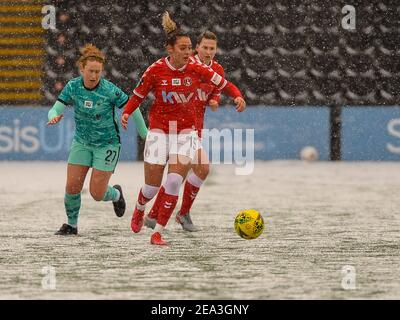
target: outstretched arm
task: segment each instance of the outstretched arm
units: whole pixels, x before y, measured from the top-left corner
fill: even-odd
[[[224,87],[223,92],[234,99],[234,103],[236,104],[236,109],[238,112],[242,112],[246,107],[246,105],[245,100],[244,100],[240,91],[233,83],[229,82],[228,82],[226,86]]]
[[[241,112],[246,108],[246,104],[239,89],[232,83],[228,81],[222,76],[213,71],[212,69],[204,65],[200,64],[193,63],[189,65],[195,72],[200,74],[207,82],[213,84],[218,90],[223,91],[228,95],[233,98],[236,105],[236,111]]]
[[[47,125],[52,125],[57,123],[61,120],[63,116],[63,112],[65,108],[65,104],[64,104],[58,100],[57,100],[51,109],[49,110],[48,115],[48,120]]]
[[[139,108],[137,108],[133,113],[133,118],[138,132],[142,139],[145,139],[147,135],[148,131],[148,129],[146,125],[143,117],[141,112]]]
[[[124,109],[123,113],[121,117],[121,124],[124,129],[127,129],[128,120],[130,115],[135,112],[148,94],[152,90],[153,86],[153,76],[151,71],[152,67],[149,67],[143,75],[140,80],[137,86],[133,91],[133,95],[129,99]],[[146,129],[146,134],[141,126],[145,126],[143,118],[140,112],[140,116],[134,114],[134,119],[139,131],[139,126],[143,132],[139,132],[142,138],[147,135],[147,127]]]
[[[138,108],[133,113],[133,118],[134,120],[136,125],[136,129],[142,139],[145,139],[147,135],[147,128],[141,112]],[[120,109],[126,107],[127,103],[128,103],[129,99],[128,95],[120,89],[121,88],[116,87],[115,95],[117,99],[116,100],[115,105],[119,107],[117,108]]]
[[[212,111],[216,111],[217,110],[219,105],[221,92],[215,86],[211,94],[207,103],[211,108]]]
[[[123,113],[121,117],[121,124],[124,129],[127,129],[127,127],[129,116],[137,110],[143,100],[143,99],[138,96],[134,94],[130,97],[130,98],[128,102],[125,106]]]

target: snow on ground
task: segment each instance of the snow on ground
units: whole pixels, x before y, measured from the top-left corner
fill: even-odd
[[[151,230],[144,228],[138,235],[130,231],[130,220],[134,203],[143,180],[143,163],[120,162],[111,182],[122,184],[128,202],[127,213],[120,219],[114,215],[111,203],[97,202],[91,199],[85,183],[77,237],[62,237],[53,235],[65,220],[63,201],[66,172],[66,164],[62,162],[0,162],[0,299],[400,299],[400,279],[398,275],[400,240],[400,169],[400,164],[388,162],[384,163],[272,161],[256,163],[253,175],[237,176],[233,165],[214,166],[192,209],[193,221],[203,229],[197,233],[186,233],[171,218],[165,238],[171,244],[166,248],[149,245]],[[243,240],[234,233],[233,220],[238,211],[246,208],[258,209],[263,216],[266,224],[265,232],[256,240]],[[342,283],[344,266],[352,266],[355,271],[355,290],[345,290],[351,286]],[[42,274],[43,268],[51,266],[55,271],[55,290],[49,289],[48,274]]]

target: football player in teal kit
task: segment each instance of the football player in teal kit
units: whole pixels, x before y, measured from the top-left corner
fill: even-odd
[[[120,154],[121,145],[119,129],[115,108],[121,109],[128,102],[128,96],[116,86],[102,77],[105,60],[103,53],[93,45],[86,45],[81,51],[81,56],[77,63],[80,70],[81,76],[70,80],[61,92],[58,99],[48,114],[48,125],[54,125],[62,119],[65,106],[70,104],[73,108],[76,128],[68,159],[67,178],[64,201],[68,222],[63,224],[56,234],[61,235],[78,234],[77,224],[81,203],[81,193],[88,170],[92,168],[90,183],[90,193],[95,201],[112,201],[115,213],[118,217],[124,216],[126,206],[121,187],[117,185],[112,186],[108,185],[110,178],[116,167]],[[147,134],[147,129],[140,111],[136,110],[133,116],[141,138],[145,138]]]

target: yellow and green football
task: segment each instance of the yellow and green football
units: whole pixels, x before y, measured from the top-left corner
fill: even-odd
[[[234,223],[234,227],[237,234],[241,237],[248,240],[255,239],[261,235],[264,229],[264,221],[262,215],[258,211],[251,209],[247,209],[249,210],[244,210],[239,212],[236,217]]]

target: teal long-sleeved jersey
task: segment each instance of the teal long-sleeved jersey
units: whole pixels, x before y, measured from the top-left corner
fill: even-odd
[[[89,89],[84,86],[83,77],[78,77],[69,81],[64,88],[58,98],[58,101],[65,105],[71,105],[74,109],[74,115],[76,128],[74,138],[81,143],[100,147],[112,144],[116,144],[120,143],[120,133],[118,117],[115,108],[122,108],[128,100],[128,96],[119,88],[108,80],[101,78],[97,86],[93,89]],[[60,113],[58,108],[49,110],[49,120]],[[141,114],[136,118],[140,118],[142,123],[142,128],[138,127],[139,133],[143,136],[139,129],[147,131]]]

